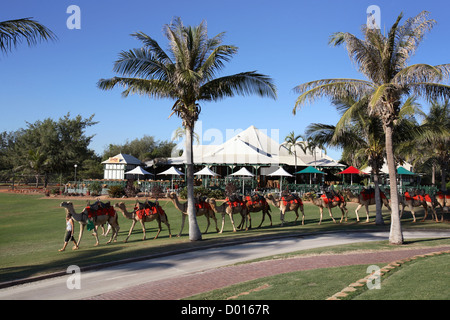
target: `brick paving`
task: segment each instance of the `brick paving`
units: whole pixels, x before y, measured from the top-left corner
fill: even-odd
[[[385,251],[366,253],[359,253],[311,256],[290,258],[286,259],[264,261],[218,268],[163,280],[150,282],[111,292],[106,293],[88,298],[85,300],[177,300],[201,293],[247,281],[288,272],[362,264],[371,264],[388,263],[422,254],[440,251],[450,250],[450,246],[428,248]]]

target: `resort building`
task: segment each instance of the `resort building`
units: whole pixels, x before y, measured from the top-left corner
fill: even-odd
[[[121,153],[113,157],[111,157],[107,160],[102,162],[104,166],[104,180],[122,180],[129,178],[124,173],[144,164],[138,159],[130,155]]]

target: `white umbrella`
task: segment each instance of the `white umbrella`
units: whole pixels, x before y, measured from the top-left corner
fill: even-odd
[[[211,176],[215,177],[220,175],[216,173],[211,170],[207,167],[204,167],[203,169],[195,173],[194,174],[194,175],[201,176]],[[207,182],[205,179],[205,188],[207,183]]]
[[[142,167],[138,166],[137,167],[127,172],[125,172],[125,174],[129,174],[146,175],[153,175],[153,174],[143,169]],[[138,182],[139,180],[139,175],[138,177]]]
[[[173,191],[173,175],[177,175],[180,176],[185,174],[183,173],[174,167],[172,165],[172,167],[165,171],[158,174],[159,175],[171,175],[171,188]]]
[[[213,176],[217,176],[220,175],[216,173],[211,170],[207,167],[206,167],[201,170],[193,174],[196,175],[206,175]]]
[[[281,167],[279,167],[276,171],[270,174],[267,175],[270,176],[280,176],[280,195],[282,191],[282,177],[285,176],[292,177],[292,175],[287,172]]]
[[[255,175],[251,173],[244,167],[242,168],[236,172],[230,175],[231,176],[247,176],[254,177]],[[242,192],[244,195],[244,179],[242,182]]]

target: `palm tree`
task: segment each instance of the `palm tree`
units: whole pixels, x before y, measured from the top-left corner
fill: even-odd
[[[291,131],[285,138],[285,146],[288,150],[289,154],[293,154],[294,155],[295,163],[295,172],[297,172],[297,161],[296,146],[302,146],[300,139],[304,138],[300,135],[295,135],[294,131]],[[297,182],[297,177],[295,174],[295,185]],[[281,145],[280,148],[282,147]]]
[[[415,160],[414,163],[431,163],[432,171],[432,183],[434,184],[436,166],[440,167],[441,171],[441,191],[446,191],[446,178],[449,165],[450,135],[450,100],[446,99],[444,102],[434,101],[431,102],[429,113],[425,115],[420,127],[421,132],[422,134],[415,140],[412,148],[410,148],[412,157]]]
[[[32,20],[29,18],[22,18],[24,19],[19,19],[4,21],[0,22],[0,51],[7,53],[14,48],[24,40],[26,41],[29,46],[35,45],[38,41],[47,40],[55,40],[56,36],[51,30],[36,21]]]
[[[145,95],[151,98],[168,98],[175,101],[172,107],[172,112],[182,119],[182,124],[186,131],[187,191],[189,224],[189,236],[192,241],[201,240],[201,234],[196,220],[194,204],[193,167],[193,155],[192,151],[194,127],[201,111],[200,102],[218,101],[226,97],[254,94],[264,97],[276,98],[276,89],[271,78],[255,71],[244,72],[228,76],[216,77],[223,68],[225,64],[237,53],[238,47],[222,44],[224,33],[219,34],[212,38],[208,38],[206,22],[202,22],[197,26],[184,26],[180,18],[176,18],[172,23],[164,26],[164,33],[169,41],[168,54],[164,51],[154,39],[141,31],[131,35],[142,42],[144,47],[121,52],[113,70],[123,76],[109,79],[101,79],[98,83],[99,89],[108,90],[120,85],[126,89],[121,94],[125,97],[131,94],[138,94]]]
[[[400,26],[403,14],[399,15],[396,21],[391,27],[387,36],[383,35],[379,29],[371,29],[364,25],[362,29],[365,39],[359,39],[353,34],[342,32],[334,33],[330,39],[330,44],[337,46],[345,44],[350,57],[367,80],[353,79],[325,79],[313,81],[299,85],[294,89],[300,94],[293,109],[294,115],[297,108],[318,98],[327,97],[334,99],[339,99],[349,94],[356,98],[356,106],[367,98],[369,111],[381,118],[385,135],[386,156],[389,172],[392,214],[389,240],[391,244],[403,244],[403,239],[398,204],[398,193],[396,181],[396,169],[393,146],[394,124],[398,120],[399,108],[404,97],[412,94],[429,99],[445,98],[450,96],[450,86],[441,83],[448,78],[450,73],[450,64],[434,66],[423,64],[407,65],[410,59],[423,39],[426,32],[430,31],[435,24],[434,20],[428,18],[428,12],[424,11],[414,17],[407,20]]]

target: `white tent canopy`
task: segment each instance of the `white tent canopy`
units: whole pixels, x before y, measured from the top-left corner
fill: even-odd
[[[130,171],[124,173],[126,174],[130,174],[145,175],[153,175],[153,174],[143,169],[143,168],[139,166]]]
[[[219,145],[193,145],[194,164],[235,165],[252,165],[275,166],[281,165],[298,166],[306,166],[310,165],[332,167],[337,167],[344,166],[325,154],[325,153],[317,147],[312,154],[303,152],[299,146],[295,146],[295,156],[293,149],[291,154],[285,143],[280,141],[278,130],[274,129],[269,130],[259,129],[252,125],[246,129],[239,132]],[[167,163],[173,165],[180,165],[186,163],[186,155],[180,157],[176,157],[167,159]],[[147,166],[153,164],[148,161]]]
[[[281,167],[279,167],[279,169],[272,173],[267,176],[280,176],[280,195],[282,191],[282,176],[286,176],[291,177],[293,176],[287,172]]]
[[[255,176],[255,175],[251,173],[244,167],[242,168],[236,172],[229,175],[232,176],[251,176],[251,177]]]
[[[193,174],[195,175],[199,175],[199,176],[203,175],[207,176],[205,175],[212,176],[218,176],[220,175],[214,172],[210,169],[207,167],[206,167],[201,170]]]
[[[165,171],[158,174],[159,175],[171,175],[171,188],[173,191],[173,176],[176,175],[180,176],[185,174],[183,173],[177,169],[173,166],[172,167]]]
[[[163,172],[162,172],[157,175],[184,175],[184,173],[183,173],[177,169],[173,166],[172,167]]]

